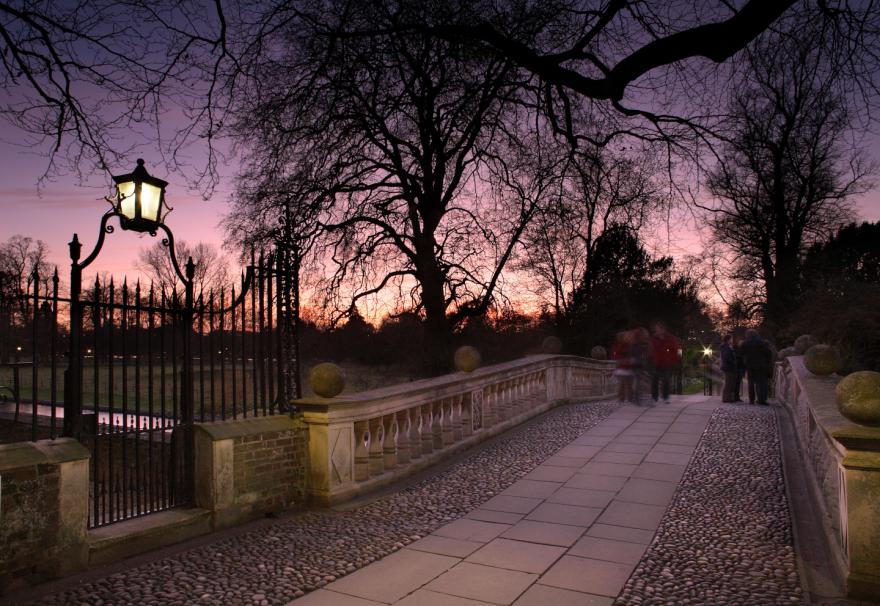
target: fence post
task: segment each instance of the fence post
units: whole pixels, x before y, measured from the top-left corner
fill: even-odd
[[[185,266],[186,281],[185,286],[185,297],[182,324],[183,333],[182,352],[183,358],[181,384],[181,417],[183,433],[183,484],[181,488],[182,503],[191,503],[193,494],[194,478],[194,391],[192,343],[192,327],[194,316],[194,282],[195,264],[191,256]]]
[[[65,373],[63,436],[70,437],[78,437],[82,430],[82,353],[81,349],[82,313],[80,303],[82,268],[79,263],[82,246],[78,239],[78,235],[74,234],[69,246],[71,265],[70,294],[70,334],[68,367]]]

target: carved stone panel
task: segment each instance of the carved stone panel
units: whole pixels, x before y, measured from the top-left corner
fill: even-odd
[[[330,458],[331,466],[330,483],[332,487],[349,483],[352,479],[352,451],[351,447],[352,439],[351,429],[347,426],[331,431],[330,437]]]

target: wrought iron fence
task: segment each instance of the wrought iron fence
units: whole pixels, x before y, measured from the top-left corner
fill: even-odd
[[[299,394],[295,320],[289,312],[296,303],[295,283],[283,253],[253,256],[238,286],[196,295],[172,286],[95,280],[85,291],[73,288],[69,298],[60,296],[57,272],[48,280],[32,276],[33,291],[4,299],[0,305],[0,416],[3,420],[0,441],[53,438],[61,434],[78,436],[91,451],[90,526],[95,527],[190,503],[192,484],[192,426],[195,421],[223,420],[279,412]]]

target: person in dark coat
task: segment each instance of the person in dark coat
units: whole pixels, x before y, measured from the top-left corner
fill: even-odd
[[[724,336],[719,349],[720,355],[720,369],[724,376],[724,383],[722,391],[722,403],[732,403],[736,401],[735,394],[735,387],[739,376],[737,364],[736,355],[732,345],[732,335],[729,334]]]
[[[741,395],[742,382],[745,377],[746,372],[741,347],[743,340],[742,338],[737,338],[734,343],[734,350],[736,358],[737,371],[737,375],[734,387],[734,402],[739,403],[743,402]],[[754,395],[750,398],[754,401]]]
[[[741,347],[749,388],[750,404],[767,405],[769,378],[772,372],[773,354],[769,345],[760,336],[757,330],[749,329],[746,333],[746,337]]]

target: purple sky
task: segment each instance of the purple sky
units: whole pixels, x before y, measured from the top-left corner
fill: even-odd
[[[100,217],[107,208],[107,204],[102,198],[111,191],[104,177],[95,174],[84,184],[71,177],[59,178],[44,184],[41,192],[37,191],[37,182],[45,169],[46,159],[36,151],[21,148],[13,144],[15,133],[4,124],[0,147],[0,242],[17,233],[41,239],[50,247],[50,262],[57,264],[62,275],[66,275],[69,262],[67,246],[74,232],[78,233],[86,255],[96,240]],[[168,180],[167,199],[174,208],[167,221],[177,238],[193,243],[203,241],[222,246],[225,237],[219,223],[228,209],[227,200],[231,186],[230,181],[223,182],[210,200],[205,201],[196,192],[187,190],[184,180],[180,175],[166,175],[155,158],[144,155],[147,168],[155,176]],[[100,257],[91,268],[98,271],[109,271],[116,275],[137,273],[132,266],[139,249],[154,242],[151,236],[118,230],[109,236]],[[674,243],[660,241],[653,244],[656,251],[676,255],[700,253],[699,237],[693,231],[683,233],[677,228]],[[861,218],[872,221],[880,220],[880,189],[876,189],[857,200]],[[130,166],[120,167],[119,174],[134,169],[136,158],[131,157]],[[874,157],[880,159],[880,137],[873,146]],[[229,166],[222,172],[233,175],[235,166]]]
[[[16,233],[41,239],[49,246],[51,262],[58,265],[62,276],[69,264],[67,244],[76,232],[83,245],[83,256],[89,252],[96,241],[100,217],[109,207],[103,197],[110,193],[109,179],[101,175],[94,175],[85,183],[78,183],[76,177],[58,178],[43,184],[38,192],[37,182],[46,167],[45,157],[10,144],[8,140],[0,142],[0,237],[2,242]],[[145,155],[146,167],[153,175],[170,181],[165,197],[173,209],[166,222],[177,237],[191,243],[202,241],[223,245],[223,232],[219,224],[227,210],[228,191],[219,188],[211,200],[205,201],[196,192],[188,191],[180,175],[167,175],[159,164]],[[118,230],[108,236],[100,256],[90,268],[119,275],[137,273],[131,269],[139,250],[156,240],[148,235]],[[119,173],[130,172],[135,166],[136,158],[132,156],[130,166],[120,168]]]

